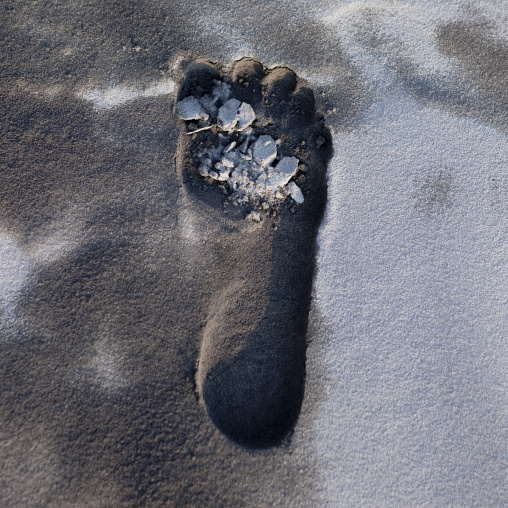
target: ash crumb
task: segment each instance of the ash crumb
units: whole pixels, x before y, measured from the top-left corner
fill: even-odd
[[[261,222],[261,218],[260,213],[255,211],[251,211],[247,216],[246,218],[255,222]]]
[[[304,197],[302,192],[300,188],[293,182],[292,181],[289,185],[289,191],[291,196],[297,204],[300,204],[304,202]]]

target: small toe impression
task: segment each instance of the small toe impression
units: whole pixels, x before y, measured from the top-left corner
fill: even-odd
[[[295,73],[289,69],[282,67],[277,67],[270,72],[263,80],[263,84],[265,88],[267,97],[275,103],[282,101],[287,100],[294,91],[297,85],[297,79]]]
[[[242,101],[250,103],[255,102],[261,99],[261,83],[264,76],[264,66],[258,61],[251,58],[245,58],[235,63],[232,73],[232,86],[234,94]]]
[[[243,58],[235,63],[232,74],[233,81],[240,82],[238,81],[242,80],[242,85],[244,80],[252,80],[254,85],[254,80],[260,81],[264,76],[264,67],[259,61],[252,58]]]
[[[291,102],[291,110],[294,115],[299,117],[303,120],[309,121],[314,117],[315,113],[315,100],[314,95],[311,89],[305,86],[301,86],[293,95]]]

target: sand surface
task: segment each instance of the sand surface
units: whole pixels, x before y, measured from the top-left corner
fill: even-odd
[[[214,506],[504,506],[508,497],[508,246],[508,4],[496,1],[300,1],[70,2],[0,1],[0,378],[0,505],[8,507]],[[302,249],[315,267],[312,295],[306,338],[306,375],[301,410],[293,431],[278,446],[248,449],[225,437],[211,421],[196,392],[195,377],[201,343],[217,298],[230,281],[246,280],[237,292],[243,302],[252,283],[255,306],[264,299],[262,281],[273,281],[285,241],[291,250],[293,228],[280,223],[279,243],[272,243],[273,232],[228,231],[190,205],[178,166],[183,126],[175,111],[182,62],[197,57],[218,62],[226,69],[247,55],[269,67],[287,65],[311,87],[332,136],[333,156],[327,167],[328,197],[315,251]]]

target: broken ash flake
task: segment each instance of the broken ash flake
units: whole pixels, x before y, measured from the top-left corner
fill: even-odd
[[[291,196],[297,204],[300,204],[304,202],[304,198],[303,193],[302,193],[300,188],[293,182],[291,182],[288,187]]]
[[[224,130],[231,132],[235,130],[238,120],[237,113],[240,106],[241,102],[233,98],[225,102],[219,109],[217,118],[219,126]]]
[[[230,86],[225,82],[215,81],[211,95],[205,94],[199,99],[193,96],[186,97],[177,103],[178,112],[181,118],[187,122],[198,120],[201,128],[189,134],[212,128],[223,131],[218,134],[218,145],[214,146],[209,142],[200,148],[195,155],[199,161],[198,171],[201,176],[220,182],[224,192],[231,195],[232,202],[236,205],[250,203],[263,212],[268,212],[273,205],[290,195],[296,203],[303,203],[304,199],[300,188],[291,180],[296,176],[299,169],[299,160],[295,157],[282,157],[278,152],[279,140],[275,141],[271,136],[262,134],[257,139],[251,126],[257,117],[251,106],[232,97]],[[259,212],[253,211],[246,217],[259,222],[261,218]],[[275,167],[271,164],[278,160]],[[188,127],[195,128],[195,124]]]
[[[239,107],[237,115],[238,119],[237,130],[242,131],[249,127],[253,123],[255,119],[255,114],[253,108],[247,103],[243,102]]]
[[[253,144],[252,151],[255,161],[262,166],[266,166],[273,162],[277,156],[277,147],[272,137],[267,135],[263,135]]]
[[[224,151],[224,153],[228,153],[231,150],[236,146],[236,142],[234,140]]]
[[[289,178],[293,177],[296,173],[298,169],[299,161],[296,157],[285,157],[276,165],[276,169],[279,173],[290,176]]]
[[[215,117],[217,113],[218,109],[216,105],[218,98],[217,96],[212,97],[208,95],[204,95],[200,100],[199,99],[200,103],[204,108],[204,109],[210,113],[210,116]]]
[[[231,94],[231,89],[228,83],[222,81],[214,80],[213,82],[215,86],[214,87],[212,94],[215,99],[224,102],[230,98]]]
[[[285,190],[284,187],[288,184],[292,177],[296,174],[299,160],[294,157],[285,157],[279,162],[275,168],[270,167],[268,171],[264,172],[258,179],[258,183],[262,183],[266,186],[269,187],[272,192],[276,192],[278,189]]]
[[[261,222],[261,217],[260,213],[255,211],[251,211],[247,216],[246,218],[255,222]]]
[[[255,114],[251,106],[246,103],[241,103],[236,99],[232,98],[227,101],[219,108],[217,118],[219,126],[224,130],[231,133],[235,131],[242,131],[248,128],[255,119]]]
[[[177,106],[178,108],[178,113],[181,118],[186,121],[195,120],[208,120],[209,116],[205,110],[200,102],[193,96],[190,96],[178,102]]]

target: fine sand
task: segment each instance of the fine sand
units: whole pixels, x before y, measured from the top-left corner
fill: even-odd
[[[0,506],[117,506],[503,506],[508,498],[508,347],[507,343],[508,225],[508,6],[494,0],[381,2],[328,0],[310,1],[61,2],[3,1],[0,7],[0,120]],[[206,93],[206,73],[230,80],[236,93],[256,111],[255,131],[281,140],[282,156],[295,156],[307,167],[300,184],[306,201],[296,207],[289,197],[259,223],[244,218],[250,209],[224,204],[225,195],[195,172],[197,146],[216,134],[208,130],[189,137],[175,105],[184,95]]]

